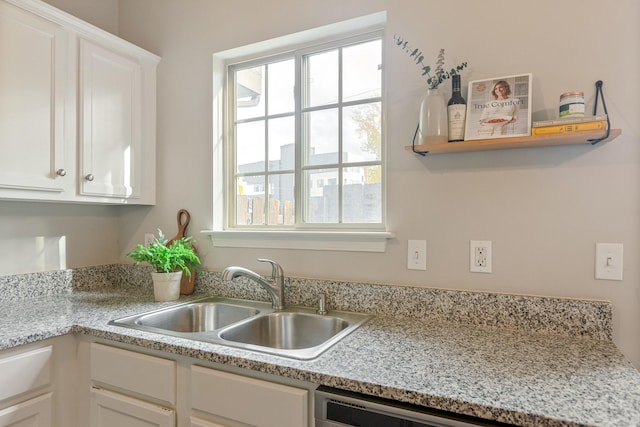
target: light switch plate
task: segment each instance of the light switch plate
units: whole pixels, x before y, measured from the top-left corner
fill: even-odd
[[[411,270],[426,270],[426,258],[427,244],[426,240],[409,240],[408,243],[407,268]]]
[[[623,244],[605,243],[596,243],[595,270],[595,278],[601,280],[623,280]]]

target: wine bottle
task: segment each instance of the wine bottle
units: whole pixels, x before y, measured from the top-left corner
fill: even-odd
[[[464,139],[466,112],[466,102],[461,93],[461,84],[460,75],[454,75],[452,78],[452,95],[448,102],[448,136],[450,142],[461,141],[465,140]]]

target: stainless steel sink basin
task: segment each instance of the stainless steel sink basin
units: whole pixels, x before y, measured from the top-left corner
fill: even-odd
[[[221,332],[220,337],[225,340],[279,349],[302,349],[317,346],[328,340],[348,327],[349,323],[342,319],[337,317],[285,312],[277,312],[255,318]]]
[[[120,319],[109,322],[109,324],[143,330],[150,330],[164,332],[171,335],[177,335],[216,331],[229,325],[257,315],[264,310],[270,310],[269,304],[263,303],[249,304],[245,301],[225,298],[206,298],[198,300]]]
[[[225,345],[299,359],[311,359],[316,357],[368,320],[371,316],[359,313],[332,311],[325,315],[316,314],[314,309],[302,307],[290,307],[283,311],[274,312],[269,303],[227,298],[208,298],[111,321],[109,324],[184,338]]]
[[[140,316],[135,319],[134,323],[139,326],[169,330],[179,332],[196,332],[213,331],[253,316],[257,315],[260,311],[254,308],[215,302],[199,302],[180,306]]]

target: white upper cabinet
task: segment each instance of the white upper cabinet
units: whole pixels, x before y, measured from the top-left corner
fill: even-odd
[[[60,193],[73,189],[73,178],[68,177],[73,170],[73,160],[65,151],[65,101],[67,78],[67,45],[68,35],[60,25],[39,16],[34,15],[4,2],[0,2],[0,82],[0,189],[27,190],[38,190],[48,197],[60,197]]]
[[[137,163],[140,158],[141,146],[141,66],[138,62],[89,41],[80,39],[80,47],[79,111],[81,117],[79,131],[81,154],[81,195],[101,195],[113,197],[140,197],[140,167]]]
[[[120,204],[155,204],[156,72],[159,57],[40,1],[26,0],[0,0],[0,172],[0,198],[11,199]]]

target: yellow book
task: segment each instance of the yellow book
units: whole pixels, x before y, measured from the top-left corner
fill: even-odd
[[[562,134],[579,132],[584,131],[605,130],[607,126],[607,120],[600,120],[597,121],[578,123],[559,125],[539,127],[532,128],[532,136],[537,135]]]

